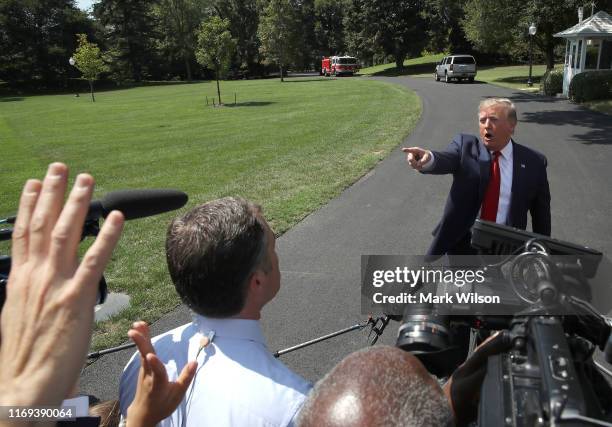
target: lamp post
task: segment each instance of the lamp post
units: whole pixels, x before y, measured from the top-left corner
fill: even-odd
[[[533,39],[536,33],[536,27],[535,23],[532,23],[529,27],[528,31],[529,31],[530,38],[529,57],[529,76],[527,84],[529,87],[533,87],[532,76],[532,49]]]
[[[76,63],[76,59],[75,61],[74,57],[70,57],[69,60],[69,64],[74,67]],[[75,97],[79,97],[79,96],[78,89],[75,95]]]

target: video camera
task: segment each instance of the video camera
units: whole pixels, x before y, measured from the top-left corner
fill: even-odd
[[[477,426],[554,426],[561,425],[584,426],[612,426],[612,388],[604,376],[612,373],[594,355],[597,348],[604,351],[606,362],[612,364],[612,347],[611,322],[593,305],[610,304],[612,293],[610,283],[598,287],[591,285],[604,256],[601,252],[585,247],[493,223],[477,220],[472,230],[472,244],[488,262],[482,264],[489,272],[494,271],[512,291],[518,303],[511,315],[476,314],[453,316],[439,310],[434,304],[406,305],[396,345],[418,357],[430,372],[440,377],[449,376],[475,346],[493,331],[501,331],[510,350],[488,358],[486,375],[482,386]],[[490,263],[490,256],[495,256],[496,263]]]

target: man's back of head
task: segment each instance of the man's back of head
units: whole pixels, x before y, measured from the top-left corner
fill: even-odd
[[[344,359],[316,384],[300,414],[299,425],[303,427],[325,426],[336,427],[366,426],[370,427],[383,426],[389,427],[394,426],[443,426],[452,425],[452,413],[446,398],[438,384],[414,356],[397,348],[386,346],[375,346],[353,353]]]
[[[198,314],[210,317],[225,318],[238,315],[244,307],[249,291],[249,278],[258,269],[267,271],[272,267],[268,249],[271,232],[261,215],[261,207],[241,198],[226,197],[196,207],[182,216],[173,220],[168,229],[166,244],[166,252],[169,271],[178,293],[185,304]]]

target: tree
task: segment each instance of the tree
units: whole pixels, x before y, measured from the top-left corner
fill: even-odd
[[[156,8],[156,12],[159,18],[160,40],[171,54],[179,57],[183,61],[185,69],[185,76],[188,81],[192,81],[192,74],[191,65],[195,55],[196,41],[196,32],[202,20],[207,13],[207,0],[161,0]]]
[[[108,60],[111,76],[115,81],[130,80],[139,81],[152,77],[160,77],[159,69],[161,61],[158,61],[155,47],[159,36],[155,33],[156,24],[153,9],[154,2],[146,0],[102,0],[94,5],[94,15],[104,27],[106,43],[109,49]]]
[[[463,24],[467,38],[479,49],[486,52],[502,53],[514,56],[522,56],[526,54],[529,40],[528,27],[532,22],[536,24],[537,33],[534,37],[533,42],[543,54],[548,69],[554,68],[554,54],[555,46],[563,42],[563,39],[555,39],[553,35],[577,23],[577,8],[585,3],[581,0],[500,0],[493,2],[486,0],[468,0],[465,6],[465,17]],[[595,10],[600,6],[606,3],[606,0],[595,1]],[[585,8],[585,18],[590,11],[590,8]]]
[[[318,45],[324,55],[336,55],[345,53],[346,45],[344,39],[344,14],[345,4],[337,0],[315,0],[314,4],[315,22],[315,33]]]
[[[461,23],[464,18],[465,12],[464,13],[466,0],[425,0],[423,9],[421,14],[427,22],[427,34],[428,38],[427,49],[432,52],[468,53],[473,49],[466,37]]]
[[[398,71],[403,68],[403,63],[407,56],[420,54],[426,43],[425,28],[425,22],[419,13],[422,8],[422,0],[369,0],[362,4],[367,24],[366,31],[366,36],[372,39],[373,43],[383,49],[386,54],[394,57]]]
[[[376,47],[373,38],[370,34],[369,23],[365,11],[365,3],[370,0],[347,0],[344,13],[343,25],[345,29],[345,40],[348,51],[353,55],[356,55],[362,63],[372,65],[374,61],[375,51],[381,49]]]
[[[261,50],[268,60],[275,62],[279,66],[281,83],[284,81],[284,77],[285,67],[294,53],[293,51],[296,43],[297,34],[295,30],[299,27],[295,15],[295,11],[289,0],[269,0],[260,15],[260,21],[258,29],[258,35],[261,41]]]
[[[229,30],[229,21],[216,16],[212,16],[207,22],[203,22],[197,35],[198,43],[198,47],[196,53],[196,59],[201,65],[214,67],[216,79],[218,96],[220,106],[222,104],[220,90],[219,79],[221,72],[226,72],[229,67],[232,53],[234,51],[236,44]]]
[[[257,30],[259,23],[259,17],[256,0],[213,0],[213,7],[217,14],[223,19],[228,19],[230,23],[230,31],[233,37],[236,41],[236,50],[232,61],[231,68],[239,72],[248,70],[248,73],[252,75],[258,73],[261,67],[259,50],[260,44],[257,34]]]
[[[75,66],[82,74],[82,75],[89,83],[92,102],[95,102],[93,83],[98,77],[101,72],[105,71],[106,67],[102,58],[100,50],[97,45],[88,41],[86,34],[77,34],[78,46],[73,56],[75,62]]]
[[[7,81],[11,86],[26,83],[31,86],[58,86],[65,82],[70,72],[69,57],[76,47],[74,34],[79,33],[93,33],[93,24],[83,12],[79,11],[71,0],[0,0],[0,80]]]

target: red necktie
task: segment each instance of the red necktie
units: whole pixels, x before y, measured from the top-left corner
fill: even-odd
[[[494,222],[496,221],[499,199],[501,178],[500,175],[499,160],[500,152],[498,151],[493,153],[493,160],[491,166],[489,183],[485,195],[481,211],[481,219]]]

